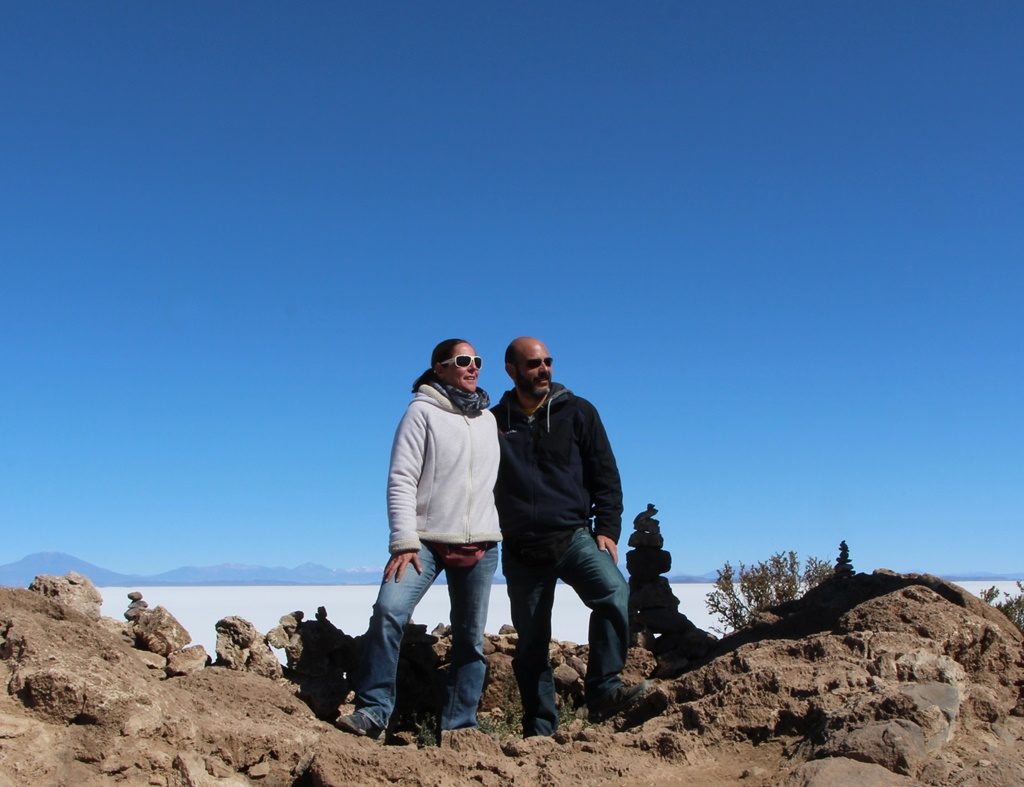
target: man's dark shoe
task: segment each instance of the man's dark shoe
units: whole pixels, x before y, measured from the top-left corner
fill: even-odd
[[[644,697],[650,687],[650,682],[645,680],[632,686],[621,686],[609,692],[594,702],[588,704],[588,719],[592,722],[602,722],[631,707]]]
[[[378,725],[366,714],[357,711],[348,715],[341,715],[335,720],[334,725],[341,730],[358,736],[367,737],[375,740],[380,738],[383,728]]]

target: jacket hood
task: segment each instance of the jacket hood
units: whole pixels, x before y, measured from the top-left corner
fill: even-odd
[[[552,381],[549,394],[542,405],[537,409],[534,418],[543,414],[547,423],[548,432],[550,430],[550,414],[551,410],[560,408],[574,397],[572,391],[563,385]],[[505,392],[498,404],[492,411],[499,418],[499,422],[511,427],[511,417],[513,410],[521,410],[514,388]]]
[[[424,384],[419,387],[412,401],[426,402],[450,412],[457,412],[450,399],[432,386]]]

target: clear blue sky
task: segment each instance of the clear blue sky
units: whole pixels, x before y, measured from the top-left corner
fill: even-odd
[[[857,569],[1020,571],[1024,565],[1024,143],[1024,6],[1014,2],[464,3],[1,3],[0,8],[0,375],[0,564],[41,550],[62,550],[115,570],[148,572],[224,562],[290,566],[312,560],[337,569],[382,564],[386,557],[385,476],[393,431],[434,342],[466,336],[486,359],[481,383],[496,398],[509,385],[500,360],[508,340],[523,333],[543,338],[556,358],[555,378],[598,405],[619,458],[628,522],[649,502],[658,504],[675,573],[700,573],[788,549],[832,559],[845,538]]]

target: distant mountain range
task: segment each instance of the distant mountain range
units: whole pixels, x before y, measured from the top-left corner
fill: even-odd
[[[96,586],[127,586],[280,585],[327,585],[374,584],[379,583],[381,568],[349,570],[334,570],[318,564],[306,563],[293,568],[227,564],[181,567],[155,575],[123,574],[90,563],[68,554],[57,552],[43,552],[29,555],[16,562],[0,566],[0,586],[27,587],[37,575],[63,575],[72,570],[87,576]]]
[[[307,563],[292,568],[228,564],[181,567],[155,575],[125,574],[112,571],[61,552],[44,552],[29,555],[16,562],[0,566],[0,586],[27,587],[37,575],[63,575],[72,570],[85,575],[97,586],[208,586],[271,585],[357,585],[378,584],[382,568],[352,569],[331,569],[319,564]],[[943,578],[954,581],[1003,581],[1019,579],[1023,574],[996,574],[985,572],[946,574]],[[674,575],[667,578],[673,583],[710,583],[716,580],[718,572],[712,571],[701,575]],[[504,583],[499,571],[494,582]]]

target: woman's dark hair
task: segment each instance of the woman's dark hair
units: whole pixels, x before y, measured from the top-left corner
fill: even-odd
[[[451,358],[455,347],[459,344],[465,343],[470,344],[467,340],[459,338],[451,338],[443,341],[436,345],[431,354],[430,367],[419,376],[414,382],[412,386],[412,392],[415,393],[421,385],[430,383],[436,381],[436,376],[433,370],[434,365]]]

